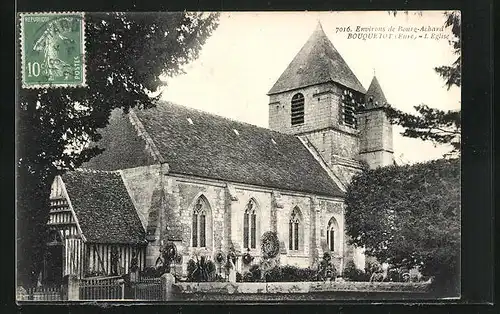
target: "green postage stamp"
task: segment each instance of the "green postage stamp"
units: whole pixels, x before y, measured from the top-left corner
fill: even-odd
[[[71,12],[67,13],[54,13],[21,13],[20,17],[21,23],[21,44],[22,88],[74,87],[86,86],[85,77],[85,45],[84,22],[84,14]]]

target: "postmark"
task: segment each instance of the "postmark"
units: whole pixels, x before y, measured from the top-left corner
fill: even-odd
[[[84,12],[69,12],[57,13],[51,12],[49,13],[21,13],[20,18],[21,47],[22,83],[23,88],[77,87],[86,87],[85,72],[85,51]]]

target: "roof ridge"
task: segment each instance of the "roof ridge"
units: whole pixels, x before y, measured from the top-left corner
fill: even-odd
[[[75,168],[74,171],[88,173],[97,173],[114,174],[120,174],[121,171],[119,170],[101,170],[89,168],[83,167],[78,167],[80,168]]]
[[[164,158],[158,149],[156,145],[138,117],[133,109],[130,109],[127,116],[130,122],[134,128],[137,134],[145,143],[145,149],[154,159],[160,163],[164,163]]]
[[[158,102],[158,103],[170,105],[193,111],[199,112],[199,113],[226,120],[240,124],[242,124],[259,129],[260,129],[273,133],[275,133],[281,136],[289,137],[293,137],[297,138],[297,136],[285,133],[270,129],[268,127],[264,127],[231,118],[214,113],[206,111],[196,108],[184,106],[167,100],[162,100]]]

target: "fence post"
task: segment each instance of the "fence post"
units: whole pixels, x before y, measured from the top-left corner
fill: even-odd
[[[172,287],[175,282],[175,277],[170,273],[166,273],[161,276],[161,277],[164,284],[164,299],[165,301],[169,301],[173,300],[173,294]]]
[[[120,285],[121,291],[121,298],[122,300],[125,299],[125,280],[123,279],[119,279],[118,281]]]
[[[70,301],[75,300],[79,300],[79,281],[76,275],[68,275],[67,294],[68,300]]]

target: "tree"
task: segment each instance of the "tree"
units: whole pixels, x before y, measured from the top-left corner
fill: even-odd
[[[85,15],[87,88],[75,88],[20,89],[17,118],[17,212],[17,243],[18,279],[22,285],[34,282],[42,258],[44,235],[49,212],[49,201],[50,185],[57,174],[77,167],[103,151],[100,147],[88,147],[89,142],[96,142],[101,138],[97,130],[106,126],[112,110],[119,107],[127,111],[131,108],[148,108],[154,106],[159,96],[150,98],[151,92],[159,91],[167,84],[162,78],[170,77],[183,73],[183,66],[198,57],[201,48],[207,39],[218,25],[219,14],[178,12],[159,14],[133,13],[89,13]]]
[[[434,276],[439,284],[446,286],[447,281],[458,280],[460,252],[460,159],[442,159],[434,161],[412,165],[384,167],[366,171],[354,177],[348,189],[346,199],[346,225],[351,244],[365,248],[368,255],[376,257],[380,262],[387,262],[398,267],[413,267],[418,266],[425,275]]]
[[[419,138],[423,140],[430,140],[439,144],[449,144],[453,147],[451,151],[448,155],[452,155],[456,156],[460,151],[461,137],[461,116],[460,111],[452,110],[446,111],[433,108],[423,104],[414,107],[418,115],[406,113],[391,106],[386,107],[386,112],[392,124],[400,125],[405,129],[402,135],[406,137],[415,138]],[[453,86],[461,87],[461,35],[460,31],[461,25],[460,14],[458,11],[444,12],[446,19],[444,25],[446,28],[450,27],[453,35],[449,42],[458,58],[451,65],[441,66],[434,69],[445,81],[448,90]]]

